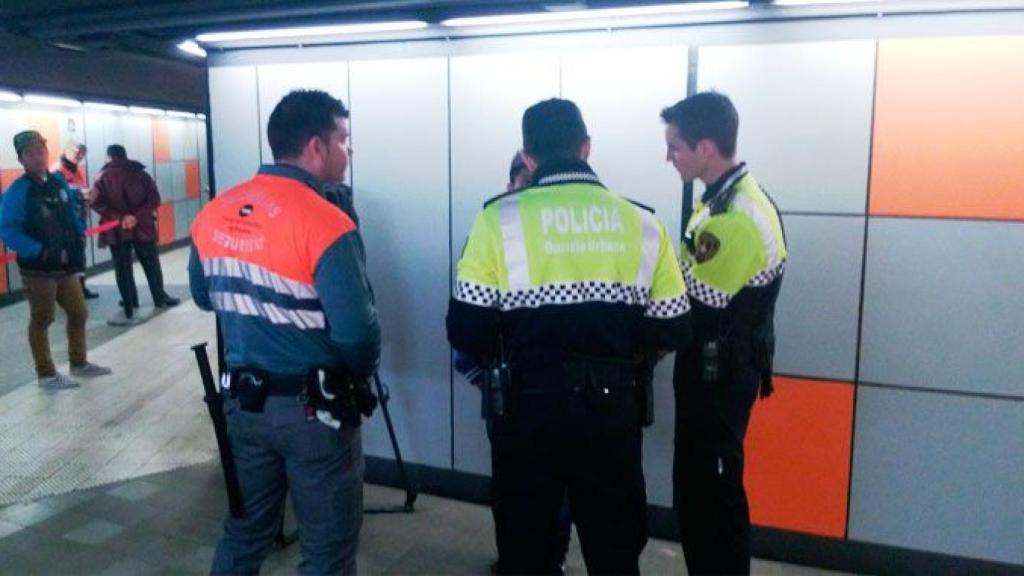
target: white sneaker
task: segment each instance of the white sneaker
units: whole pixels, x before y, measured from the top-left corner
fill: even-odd
[[[76,388],[81,385],[75,380],[61,373],[57,373],[55,376],[39,378],[38,384],[40,388],[48,390],[59,390]]]
[[[72,376],[89,378],[108,375],[112,373],[112,370],[106,367],[96,365],[90,362],[87,362],[80,366],[73,366],[69,369]]]

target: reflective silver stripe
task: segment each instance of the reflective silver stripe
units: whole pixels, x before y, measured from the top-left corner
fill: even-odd
[[[659,300],[652,300],[648,305],[644,315],[647,317],[661,319],[669,319],[678,317],[688,313],[691,307],[688,296],[684,294],[679,296],[667,299]]]
[[[500,298],[500,294],[497,288],[467,281],[458,281],[456,284],[454,299],[458,301],[473,305],[485,307],[497,307]]]
[[[506,267],[508,275],[509,287],[511,291],[525,290],[530,288],[529,266],[527,253],[526,240],[523,233],[518,194],[500,201],[499,209],[500,219]]]
[[[635,282],[638,286],[648,289],[652,287],[654,274],[661,246],[660,228],[653,214],[638,207],[634,207],[640,216],[642,229],[642,242],[641,265]]]
[[[585,181],[600,184],[599,178],[594,174],[586,172],[567,172],[549,175],[538,180],[537,185],[545,185],[568,182],[574,182]]]
[[[290,324],[302,329],[325,329],[326,325],[325,315],[322,311],[299,310],[292,310],[280,307],[274,304],[259,301],[245,294],[226,292],[211,292],[210,297],[214,310],[222,312],[232,312],[248,316],[255,316],[264,318],[274,324]]]
[[[214,276],[220,276],[244,279],[255,285],[272,289],[279,294],[290,296],[300,299],[318,299],[318,293],[313,285],[286,278],[255,264],[231,257],[206,258],[202,261],[204,272],[207,277]]]
[[[776,268],[780,261],[778,240],[772,229],[769,215],[751,198],[740,192],[735,195],[732,204],[739,211],[748,216],[758,230],[766,253],[767,261],[765,268],[767,270]]]

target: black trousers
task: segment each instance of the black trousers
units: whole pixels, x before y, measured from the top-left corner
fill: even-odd
[[[748,503],[743,483],[744,450],[743,443],[752,407],[758,393],[760,382],[749,344],[744,342],[731,343],[729,354],[721,358],[716,382],[705,381],[701,363],[701,342],[697,341],[677,355],[674,378],[676,405],[675,457],[673,470],[674,500],[686,564],[690,574],[750,574],[750,524]]]
[[[135,310],[139,307],[139,298],[134,278],[132,252],[136,254],[146,276],[150,291],[154,304],[159,303],[166,297],[161,269],[156,244],[152,242],[123,241],[110,246],[115,268],[116,281],[123,303],[130,303]]]
[[[624,371],[592,370],[583,365],[571,364],[543,371],[527,372],[515,378],[518,391],[506,406],[506,416],[495,418],[492,443],[492,492],[500,574],[559,574],[562,555],[559,515],[567,495],[573,519],[576,525],[589,574],[638,574],[638,558],[647,541],[645,484],[642,467],[642,437],[639,408],[632,377]]]

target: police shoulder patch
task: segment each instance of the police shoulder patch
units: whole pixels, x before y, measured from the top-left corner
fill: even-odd
[[[714,234],[705,231],[699,234],[695,243],[694,257],[698,263],[703,263],[713,258],[719,249],[720,245],[720,241]]]

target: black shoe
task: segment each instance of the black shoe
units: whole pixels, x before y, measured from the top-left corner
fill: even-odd
[[[98,299],[100,295],[96,292],[95,292],[83,287],[83,294],[86,299]]]
[[[180,299],[168,295],[163,297],[160,301],[155,303],[154,306],[161,309],[170,308],[176,306],[180,303]]]

